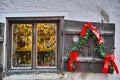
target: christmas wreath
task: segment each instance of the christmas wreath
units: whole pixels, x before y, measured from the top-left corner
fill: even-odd
[[[102,37],[101,37],[99,32],[98,31],[95,26],[94,26],[89,22],[85,24],[84,25],[80,33],[79,39],[78,41],[71,49],[68,53],[67,56],[68,54],[68,69],[71,71],[75,70],[79,70],[77,58],[78,56],[78,52],[81,48],[82,49],[83,46],[87,41],[90,35],[92,37],[94,41],[96,46],[95,51],[97,51],[100,55],[103,59],[104,57],[104,65],[102,71],[102,72],[106,74],[106,73],[111,72],[109,73],[113,73],[114,70],[114,68],[117,74],[119,73],[117,66],[114,61],[114,55],[112,54],[105,53],[104,48],[105,50],[105,45],[103,43]]]

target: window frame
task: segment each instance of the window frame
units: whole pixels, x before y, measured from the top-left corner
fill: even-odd
[[[62,58],[63,52],[63,38],[64,22],[64,17],[62,16],[56,16],[52,17],[7,17],[6,20],[6,33],[7,31],[6,38],[6,51],[7,49],[6,54],[7,55],[6,68],[7,72],[20,72],[18,73],[25,72],[35,72],[33,71],[42,72],[59,72],[61,69]],[[11,30],[12,28],[11,29],[11,24],[13,24],[14,23],[25,23],[29,24],[28,23],[32,24],[34,28],[33,27],[32,34],[33,38],[32,39],[33,44],[32,45],[32,50],[31,54],[32,56],[31,61],[32,59],[31,65],[32,63],[31,68],[32,69],[12,69],[11,66],[11,48],[12,44],[10,43],[12,39],[10,39],[12,34]],[[56,42],[57,49],[57,64],[56,68],[37,68],[36,63],[36,58],[37,60],[36,55],[37,55],[36,50],[36,44],[35,46],[36,42],[35,43],[36,39],[36,38],[34,40],[34,37],[36,37],[35,31],[36,31],[36,28],[35,27],[37,23],[40,23],[38,22],[43,23],[41,22],[46,23],[44,22],[49,23],[56,23],[57,25],[57,44]]]

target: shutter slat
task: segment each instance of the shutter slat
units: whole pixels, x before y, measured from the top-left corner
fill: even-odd
[[[72,30],[68,29],[70,30],[64,30],[65,34],[76,34],[77,35],[78,33],[79,35],[81,30]],[[101,36],[111,36],[115,33],[113,31],[100,31]]]
[[[98,58],[86,57],[78,57],[77,60],[79,62],[103,62],[104,60],[105,59]],[[68,59],[68,57],[64,56],[64,61],[65,63]]]

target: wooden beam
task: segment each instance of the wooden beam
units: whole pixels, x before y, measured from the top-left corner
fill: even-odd
[[[74,30],[68,29],[66,30],[67,29],[64,30],[65,34],[72,34],[70,35],[74,34],[78,35],[79,34],[81,30]],[[100,31],[101,36],[110,36],[114,34],[114,32],[112,31]]]
[[[104,62],[104,59],[99,58],[87,57],[78,57],[77,60],[79,62],[94,62],[92,63],[97,62]],[[64,56],[63,59],[64,57],[64,61],[65,63],[68,59],[68,57]]]

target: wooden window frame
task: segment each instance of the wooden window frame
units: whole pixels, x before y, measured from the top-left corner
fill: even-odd
[[[6,51],[7,49],[6,53],[7,57],[6,65],[6,69],[8,73],[11,72],[15,73],[17,72],[21,73],[26,72],[57,72],[61,71],[61,67],[62,59],[61,60],[63,53],[63,37],[62,33],[63,35],[64,25],[64,17],[62,16],[56,16],[52,17],[7,17],[6,20],[6,30],[7,34],[6,35]],[[36,48],[35,43],[36,39],[33,38],[32,50],[31,54],[32,52],[32,64],[31,69],[11,69],[11,42],[10,44],[11,40],[11,24],[16,23],[29,23],[33,25],[34,26],[36,26],[36,23],[40,23],[38,22],[48,23],[46,22],[51,23],[49,22],[53,23],[53,22],[57,24],[57,64],[56,68],[37,68],[36,65],[36,51],[35,46]],[[32,35],[33,37],[37,36],[35,35],[35,31],[36,31],[34,27],[33,29]]]

